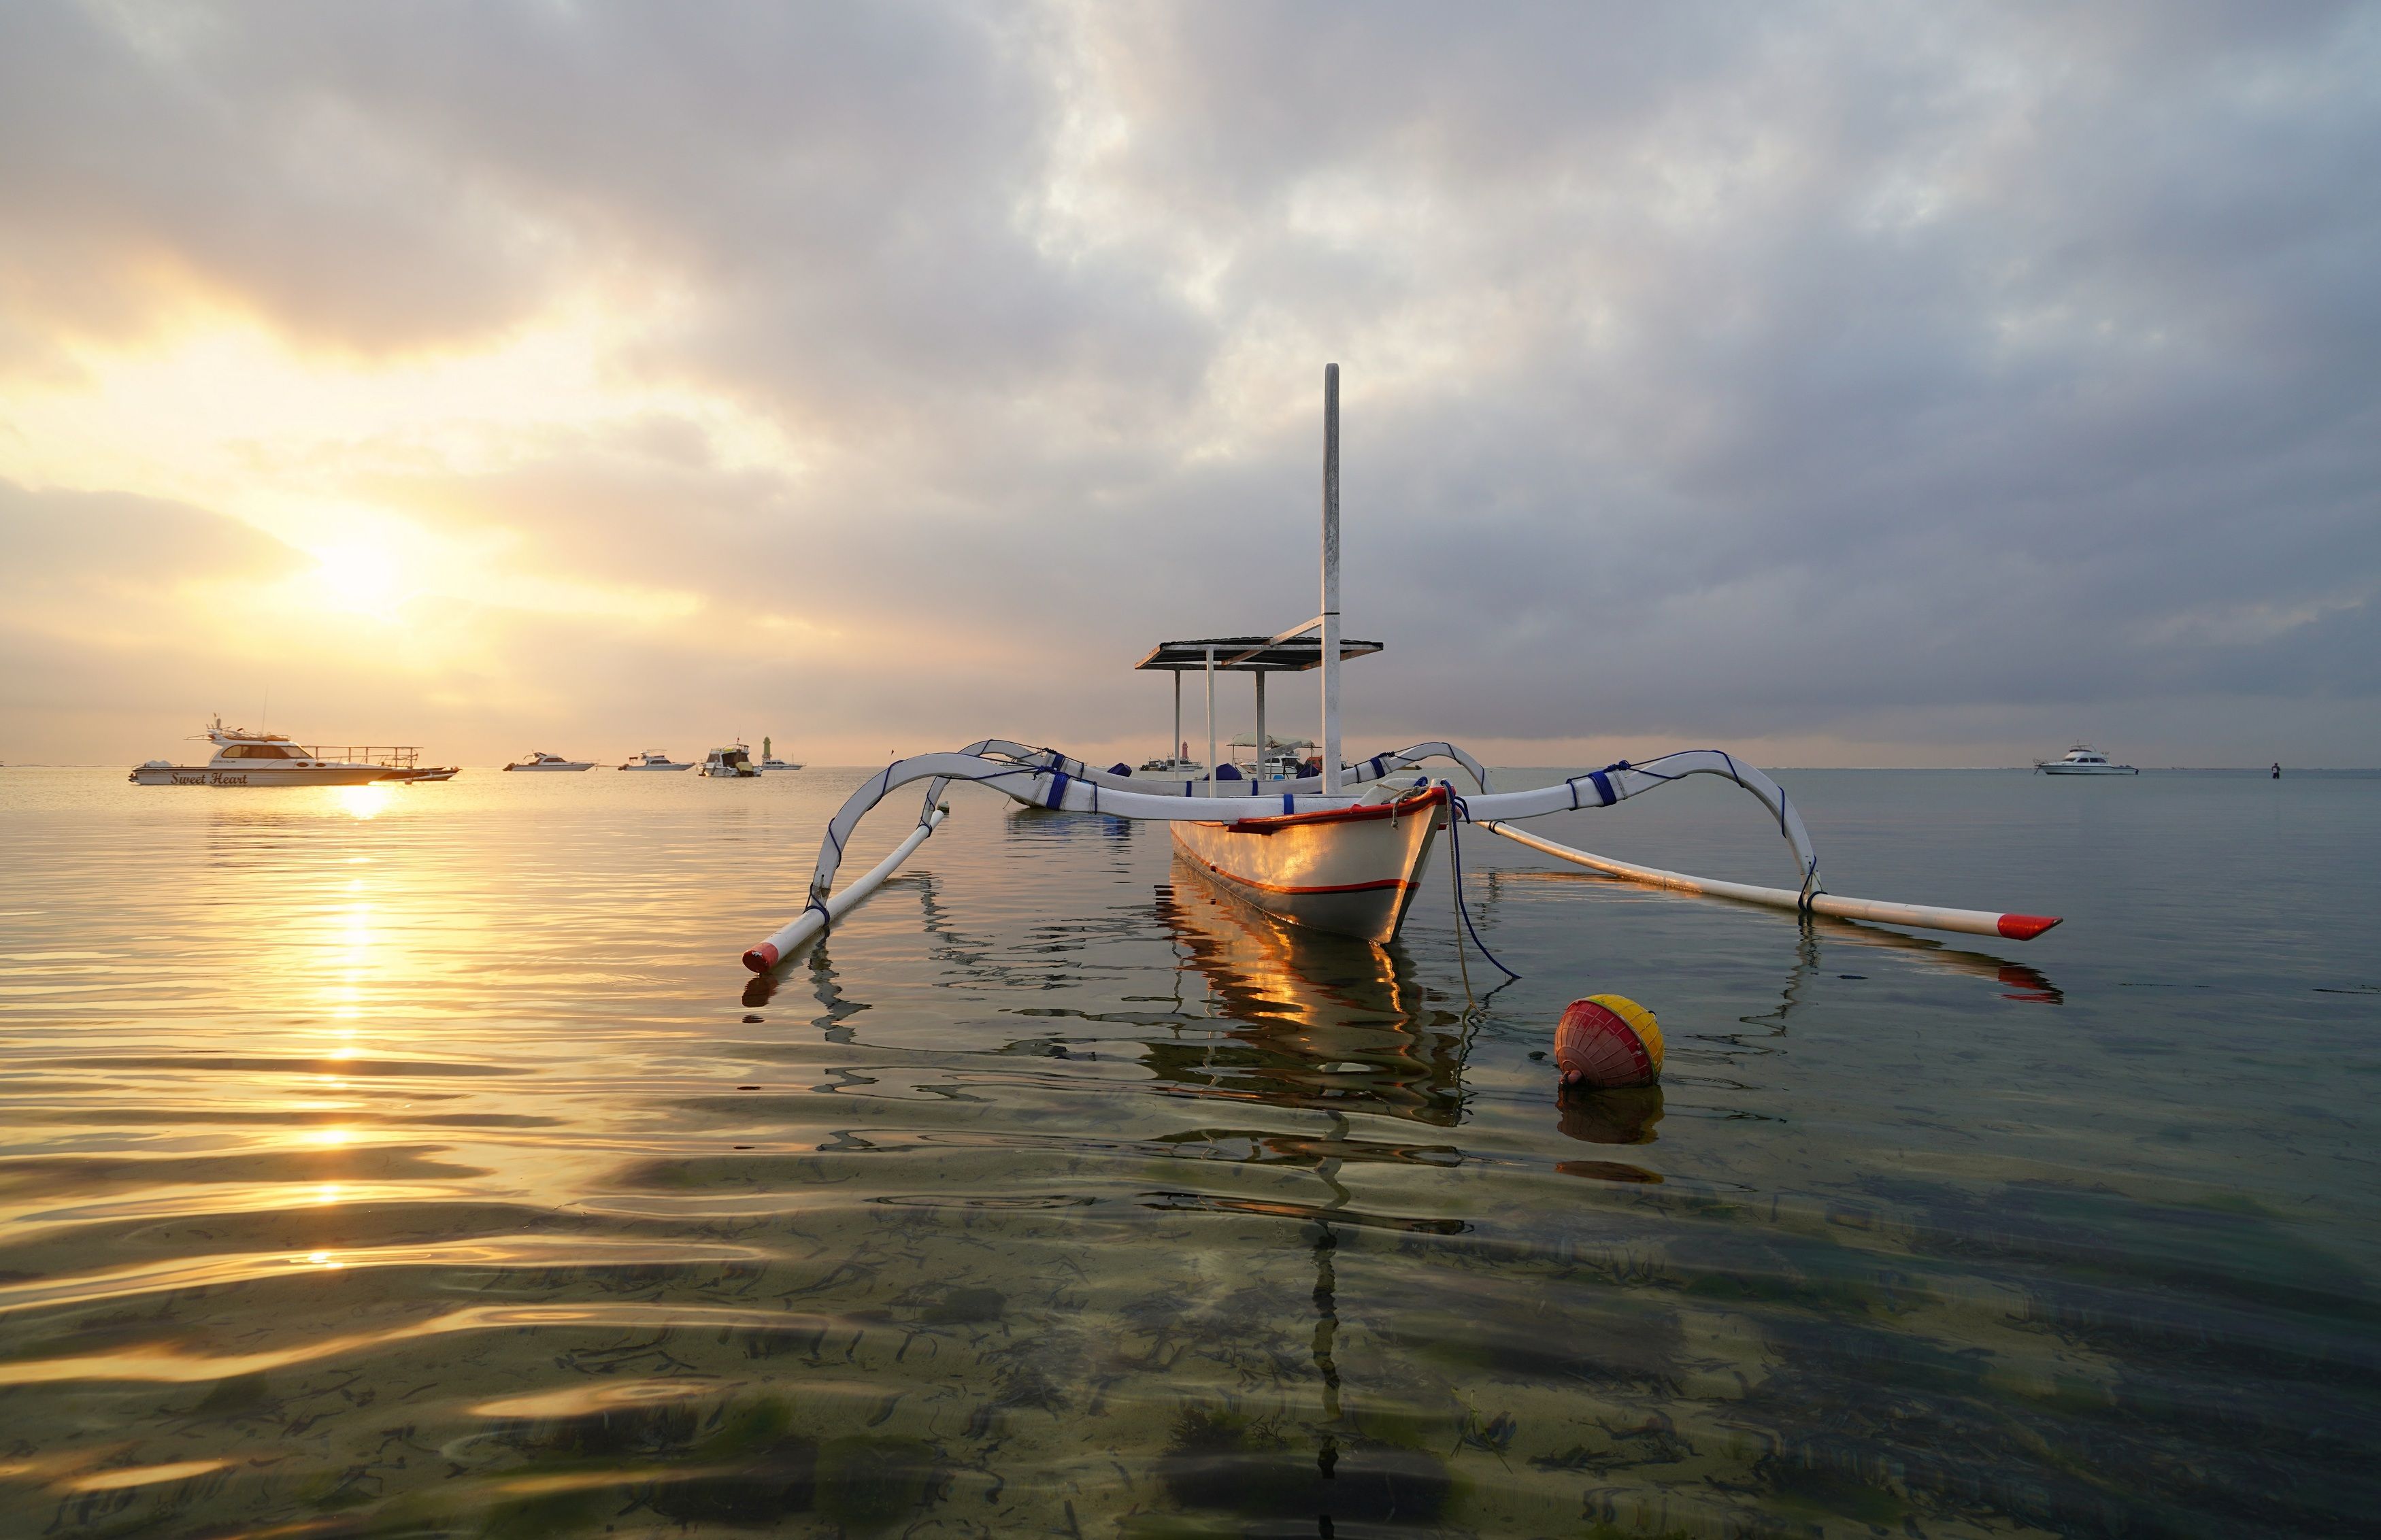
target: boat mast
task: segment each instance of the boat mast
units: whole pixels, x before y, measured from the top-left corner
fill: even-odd
[[[1336,363],[1327,364],[1325,378],[1325,441],[1323,494],[1321,647],[1322,695],[1322,771],[1325,795],[1340,793],[1339,672],[1340,658],[1339,546],[1338,369]]]

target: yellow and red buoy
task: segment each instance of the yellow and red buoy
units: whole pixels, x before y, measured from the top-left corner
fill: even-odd
[[[1650,1085],[1658,1078],[1664,1057],[1663,1039],[1654,1015],[1638,1003],[1618,995],[1600,995],[1571,1001],[1560,1020],[1556,1034],[1555,1056],[1564,1087],[1607,1089]]]

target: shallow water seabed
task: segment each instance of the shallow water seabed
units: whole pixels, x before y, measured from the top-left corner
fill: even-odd
[[[1467,1014],[1441,853],[1404,941],[1386,952],[1281,932],[1175,865],[1165,832],[956,797],[957,814],[900,878],[778,979],[749,980],[734,958],[792,912],[824,820],[861,772],[735,782],[470,776],[444,787],[271,792],[123,787],[119,772],[0,772],[0,1522],[9,1533],[385,1534],[2285,1534],[2354,1530],[2375,1509],[2376,1202],[2368,1129],[2381,992],[2359,917],[2381,911],[2381,779],[2148,776],[2118,784],[1981,774],[1789,774],[1838,891],[2068,913],[2069,924],[2023,947],[1791,919],[1565,873],[1475,830],[1460,847],[1481,936],[1525,976]],[[1734,788],[1690,787],[1540,825],[1551,837],[1632,860],[1770,882],[1786,865],[1773,829]],[[1670,1057],[1659,1089],[1557,1100],[1543,1053],[1566,999],[1627,993],[1660,1014]],[[909,817],[890,808],[861,839],[888,847]]]

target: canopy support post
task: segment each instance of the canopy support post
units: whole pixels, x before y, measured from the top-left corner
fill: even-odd
[[[1182,724],[1181,712],[1181,673],[1179,669],[1172,670],[1174,703],[1173,733],[1168,741],[1167,758],[1169,762],[1178,761],[1183,741],[1181,736]]]
[[[1266,733],[1265,674],[1261,670],[1253,674],[1255,696],[1255,747],[1256,780],[1263,783],[1269,745]]]
[[[1207,739],[1207,784],[1204,794],[1215,797],[1217,762],[1215,690],[1215,650],[1212,646],[1206,649],[1205,666]]]

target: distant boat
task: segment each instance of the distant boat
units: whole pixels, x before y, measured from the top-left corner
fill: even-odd
[[[1228,762],[1255,780],[1295,779],[1306,775],[1320,773],[1317,744],[1306,739],[1286,740],[1268,735],[1261,765],[1254,755],[1255,742],[1253,735],[1236,738],[1228,741]]]
[[[1176,757],[1154,757],[1146,761],[1139,767],[1141,772],[1170,776],[1205,776],[1209,767],[1188,757],[1188,741],[1181,741]],[[1179,714],[1178,698],[1179,689],[1178,678],[1177,689],[1177,717],[1178,726]]]
[[[773,754],[771,739],[764,735],[762,759],[759,768],[763,772],[789,772],[801,770],[801,764],[786,761]]]
[[[133,769],[127,779],[139,785],[198,785],[233,787],[348,786],[386,781],[446,779],[457,773],[453,767],[420,767],[417,746],[324,746],[298,744],[285,736],[223,726],[218,715],[196,739],[214,743],[214,752],[204,766],[177,765],[164,759],[151,760]]]
[[[674,762],[664,752],[649,752],[635,755],[616,768],[622,771],[683,771],[693,767],[690,762]]]
[[[2106,755],[2087,745],[2078,743],[2057,760],[2038,762],[2035,766],[2037,773],[2052,775],[2138,775],[2138,768],[2129,765],[2112,764]]]
[[[739,740],[732,745],[713,749],[700,767],[699,774],[706,777],[727,778],[743,778],[757,777],[762,772],[751,758],[749,747]]]
[[[591,770],[593,766],[592,762],[574,762],[558,755],[542,752],[531,752],[521,759],[501,767],[507,772],[581,772]]]

